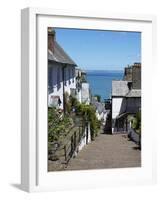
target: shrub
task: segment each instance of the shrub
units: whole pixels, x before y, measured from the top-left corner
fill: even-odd
[[[74,97],[70,95],[66,92],[65,95],[65,109],[66,107],[65,111],[66,109],[66,114],[70,114],[74,107],[76,109],[79,103],[76,97]]]
[[[87,122],[91,122],[90,123],[91,139],[94,140],[94,138],[97,136],[98,132],[99,128],[100,130],[101,123],[97,118],[95,112],[96,112],[95,108],[91,105],[87,105],[82,103],[83,104],[79,104],[79,106],[77,108],[77,114],[82,116],[83,120],[83,121]]]
[[[140,111],[136,113],[136,115],[132,120],[132,128],[139,134],[141,134],[141,112]]]
[[[65,92],[64,97],[64,99],[65,103],[64,101],[65,107],[65,111],[66,113],[70,113],[71,111],[71,102],[69,100],[69,96],[68,92]]]
[[[59,109],[57,109],[53,107],[52,108],[48,108],[48,141],[50,142],[57,141],[61,138],[59,137],[64,137],[66,135],[68,128],[72,125],[72,121],[70,117],[69,119],[69,116],[63,115],[62,111]]]

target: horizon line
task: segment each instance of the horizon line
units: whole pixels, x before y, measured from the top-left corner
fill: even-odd
[[[80,68],[87,71],[124,71],[124,69],[90,69]]]

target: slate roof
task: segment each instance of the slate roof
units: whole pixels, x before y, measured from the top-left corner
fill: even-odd
[[[101,114],[104,110],[104,106],[101,104],[97,104],[97,106],[96,106],[99,114]]]
[[[141,90],[139,89],[133,89],[131,90],[127,93],[126,97],[141,97]]]
[[[128,81],[124,81],[120,80],[119,81],[117,80],[113,80],[112,83],[112,96],[119,97],[126,97],[126,95],[129,91],[128,85]]]
[[[104,112],[105,109],[104,104],[103,104],[100,102],[96,101],[92,103],[95,107],[99,114],[102,114],[100,113]]]
[[[54,61],[59,63],[68,64],[76,66],[76,64],[63,49],[55,40],[54,45],[54,53],[49,50],[48,51],[48,60],[50,61]]]

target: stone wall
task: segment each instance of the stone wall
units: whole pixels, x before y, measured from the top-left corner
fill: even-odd
[[[135,89],[141,89],[141,64],[139,63],[134,63],[134,65],[130,66],[125,68],[124,73],[124,79],[125,81],[129,81],[132,82],[132,88]]]
[[[140,140],[140,138],[139,134],[136,133],[134,129],[130,128],[129,127],[128,133],[128,137],[133,141],[138,144],[139,144]]]
[[[135,89],[141,89],[141,66],[139,65],[134,65],[132,71],[132,88]]]
[[[127,81],[132,81],[132,67],[126,67],[124,73],[124,80]]]

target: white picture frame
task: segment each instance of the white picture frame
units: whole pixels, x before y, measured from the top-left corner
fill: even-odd
[[[31,192],[36,191],[51,191],[69,189],[105,187],[115,185],[130,185],[155,183],[156,179],[155,148],[155,134],[150,138],[150,131],[152,131],[152,122],[154,122],[154,118],[150,115],[152,107],[151,106],[152,97],[148,95],[148,89],[153,87],[150,84],[149,80],[151,73],[151,65],[155,71],[156,32],[156,21],[155,16],[147,15],[117,14],[98,12],[93,13],[76,11],[69,11],[48,9],[36,8],[26,8],[22,10],[21,25],[21,43],[22,47],[21,62],[22,69],[21,70],[21,142],[21,186],[23,190]],[[47,65],[47,54],[43,55],[43,51],[40,49],[47,48],[47,42],[45,47],[45,43],[47,39],[41,40],[44,35],[44,29],[49,26],[54,28],[54,23],[56,27],[62,27],[94,29],[116,30],[133,31],[138,31],[142,32],[142,59],[143,71],[142,75],[143,79],[143,101],[143,112],[142,117],[144,122],[143,131],[143,142],[142,160],[143,164],[141,168],[114,169],[62,172],[54,172],[49,174],[46,170],[47,160],[45,160],[47,156],[46,151],[47,151],[46,134],[41,132],[46,129],[47,121],[43,124],[38,121],[45,120],[44,115],[46,107],[46,83],[47,77],[42,80],[42,76],[47,72],[43,66]],[[148,108],[149,119],[146,114]],[[41,57],[41,65],[40,62],[39,57]],[[109,29],[107,28],[107,24],[109,25]],[[42,91],[40,92],[39,87]]]

